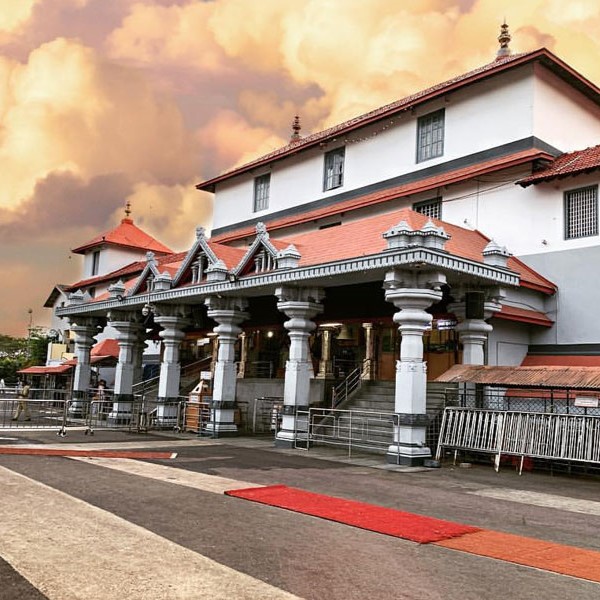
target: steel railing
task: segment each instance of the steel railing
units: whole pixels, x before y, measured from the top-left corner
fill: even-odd
[[[341,383],[333,387],[331,405],[334,409],[344,402],[355,392],[361,387],[362,381],[361,374],[363,369],[359,368],[355,368]]]
[[[499,469],[502,455],[516,456],[521,458],[519,473],[522,472],[523,462],[526,457],[551,460],[562,460],[592,464],[600,464],[600,416],[489,410],[465,408],[446,408],[441,428],[436,456],[439,461],[444,449],[454,450],[454,461],[459,451],[468,451],[476,453],[488,453],[494,455],[495,470]]]
[[[296,421],[296,429],[294,435],[296,448],[308,450],[313,445],[321,444],[346,448],[349,457],[355,451],[383,453],[388,452],[390,447],[395,446],[399,453],[399,447],[394,440],[394,431],[398,421],[397,413],[360,410],[350,410],[319,408],[309,408],[308,411],[298,411]]]

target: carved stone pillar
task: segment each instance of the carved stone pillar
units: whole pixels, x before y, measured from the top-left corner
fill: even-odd
[[[333,337],[339,326],[335,325],[324,324],[318,327],[322,337],[321,352],[321,358],[319,362],[319,369],[316,378],[319,379],[328,379],[334,377],[332,355],[332,343]]]
[[[157,423],[161,426],[176,426],[177,414],[177,407],[179,400],[180,378],[181,374],[180,355],[181,342],[185,337],[184,329],[189,323],[186,306],[160,305],[156,309],[156,313],[154,317],[154,322],[163,328],[158,334],[162,340],[163,348],[158,391],[158,400],[156,417]]]
[[[370,381],[375,380],[377,371],[377,365],[375,347],[375,328],[373,323],[363,323],[362,326],[365,333],[365,356],[362,367],[361,376],[362,380]]]
[[[400,349],[400,358],[396,366],[395,411],[398,416],[394,431],[394,442],[388,449],[386,457],[389,463],[409,465],[421,465],[424,459],[431,457],[431,451],[426,444],[426,432],[428,421],[426,410],[427,365],[423,360],[423,334],[431,326],[432,316],[425,310],[442,299],[441,287],[445,282],[445,275],[436,273],[423,273],[418,275],[410,272],[392,271],[386,274],[384,287],[386,300],[393,303],[399,310],[393,318],[398,325],[402,337]]]
[[[234,420],[235,400],[237,375],[235,361],[235,345],[242,328],[238,326],[250,316],[245,311],[248,302],[242,298],[225,297],[221,298],[213,296],[206,299],[207,315],[219,324],[213,329],[218,336],[218,353],[213,375],[213,392],[211,408],[211,418],[207,426],[207,431],[219,436],[226,435],[234,435],[238,432]]]
[[[462,360],[462,364],[471,365],[485,365],[485,346],[489,335],[494,328],[485,321],[490,318],[502,308],[498,297],[493,297],[480,304],[481,310],[477,314],[469,312],[465,298],[465,294],[460,296],[460,300],[448,306],[448,310],[452,311],[461,322],[454,328],[458,333],[463,349]]]
[[[146,346],[146,337],[145,330],[142,328],[138,333],[138,338],[135,344],[133,354],[134,365],[133,370],[133,380],[134,384],[141,382],[143,378],[143,356]]]
[[[101,326],[101,322],[98,318],[84,317],[79,317],[71,321],[70,329],[75,335],[74,346],[75,344],[75,353],[77,360],[73,381],[73,390],[72,399],[68,411],[71,416],[78,417],[84,416],[88,399],[88,390],[90,386],[91,376],[91,349],[96,340],[94,338]]]
[[[290,342],[289,357],[286,366],[284,388],[284,402],[281,428],[276,437],[276,445],[282,447],[292,447],[297,435],[306,436],[306,423],[297,423],[297,411],[308,409],[310,394],[310,380],[313,375],[313,371],[308,338],[317,325],[310,319],[323,310],[322,301],[324,294],[321,289],[307,288],[282,287],[277,289],[275,294],[278,298],[278,309],[290,319],[283,324],[289,333]]]
[[[120,424],[128,423],[131,419],[131,413],[133,398],[132,389],[133,385],[136,360],[135,353],[143,327],[140,321],[140,315],[133,311],[119,311],[109,313],[109,325],[117,331],[117,340],[119,347],[119,358],[116,366],[114,392],[114,400],[112,409],[107,418],[109,423]]]

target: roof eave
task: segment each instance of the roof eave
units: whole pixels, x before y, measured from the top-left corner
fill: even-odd
[[[540,60],[544,66],[556,73],[559,77],[569,80],[582,93],[600,105],[600,89],[570,67],[546,48],[541,48],[508,61],[499,63],[495,67],[483,72],[475,73],[468,77],[431,91],[405,105],[392,107],[371,117],[367,116],[363,119],[357,117],[343,126],[330,133],[326,130],[311,137],[309,141],[290,146],[276,155],[268,154],[229,172],[197,184],[195,189],[214,193],[217,184],[257,168],[299,152],[307,150],[324,142],[342,136],[349,132],[388,118],[392,116],[412,109],[422,104],[460,89],[536,60]]]

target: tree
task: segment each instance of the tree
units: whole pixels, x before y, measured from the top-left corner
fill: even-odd
[[[7,383],[16,381],[17,377],[17,371],[27,366],[28,354],[28,342],[27,338],[15,338],[4,334],[0,334],[0,378],[3,378]]]

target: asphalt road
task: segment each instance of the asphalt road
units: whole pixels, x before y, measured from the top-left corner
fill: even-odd
[[[546,571],[430,545],[425,545],[223,495],[220,485],[242,488],[249,484],[284,484],[312,491],[600,552],[600,524],[599,479],[561,476],[533,472],[520,476],[508,466],[496,474],[490,466],[413,471],[383,468],[382,460],[346,462],[337,455],[274,449],[270,441],[245,438],[201,441],[192,436],[146,436],[99,432],[93,438],[74,431],[66,439],[50,434],[9,432],[0,445],[48,444],[69,447],[172,449],[179,453],[175,460],[74,459],[54,456],[0,456],[0,511],[0,598],[8,600],[48,598],[52,600],[132,598],[300,598],[320,600],[397,599],[442,600],[531,599],[600,598],[600,584]]]

